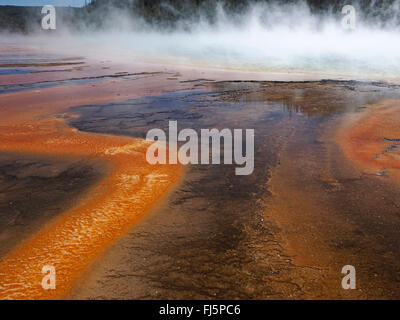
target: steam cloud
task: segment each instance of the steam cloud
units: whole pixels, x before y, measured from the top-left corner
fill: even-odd
[[[126,62],[141,59],[208,66],[271,71],[321,72],[339,74],[348,74],[360,77],[396,77],[400,72],[400,0],[392,1],[376,1],[353,3],[357,11],[357,29],[351,32],[342,29],[340,22],[342,18],[341,6],[348,3],[338,1],[335,6],[318,6],[319,1],[281,3],[274,1],[266,2],[258,1],[232,9],[220,2],[214,5],[207,3],[190,12],[190,7],[176,7],[171,1],[161,2],[154,12],[160,15],[152,19],[141,11],[131,12],[125,8],[140,8],[138,1],[130,1],[129,6],[124,7],[118,2],[99,0],[92,7],[72,18],[71,14],[62,16],[59,20],[57,34],[45,34],[38,32],[28,35],[30,42],[46,46],[49,51],[83,55],[103,59],[120,59]],[[27,41],[26,37],[11,35],[3,35],[1,41]],[[162,12],[168,19],[159,19]]]

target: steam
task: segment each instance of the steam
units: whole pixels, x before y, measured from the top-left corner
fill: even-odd
[[[269,4],[254,4],[239,12],[228,12],[220,5],[215,6],[212,16],[201,10],[189,18],[184,18],[185,13],[167,3],[162,3],[160,7],[169,12],[175,19],[173,26],[151,24],[138,14],[134,17],[121,8],[108,8],[100,20],[92,16],[90,21],[80,21],[78,26],[61,28],[56,36],[42,35],[31,35],[29,41],[46,47],[48,51],[67,53],[101,59],[120,59],[127,63],[143,59],[149,61],[262,71],[289,72],[314,72],[370,78],[395,77],[400,74],[400,34],[399,30],[400,0],[396,0],[386,7],[379,6],[378,1],[371,1],[367,8],[355,5],[357,12],[357,21],[356,30],[350,32],[342,29],[340,22],[343,16],[339,10],[328,9],[323,12],[316,13],[304,2],[289,5]],[[93,21],[103,21],[102,28],[93,28]]]

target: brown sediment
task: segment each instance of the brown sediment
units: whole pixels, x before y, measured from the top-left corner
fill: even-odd
[[[400,129],[398,125],[400,118],[399,100],[387,99],[369,106],[365,111],[357,113],[348,113],[312,133],[304,134],[307,129],[297,128],[292,137],[286,141],[281,153],[279,166],[273,169],[268,186],[273,197],[268,202],[267,215],[273,217],[282,229],[288,251],[295,265],[307,268],[309,276],[314,277],[314,287],[309,292],[309,296],[313,298],[335,299],[340,298],[348,299],[385,298],[399,297],[396,276],[398,268],[398,257],[395,248],[399,240],[396,230],[399,222],[396,200],[399,191],[397,185],[390,178],[398,182],[400,165],[399,146]],[[341,290],[341,268],[349,264],[357,268],[357,290],[349,291]]]
[[[187,92],[99,106],[87,106],[73,111],[81,115],[75,125],[83,131],[135,134],[146,131],[154,125],[153,120],[171,119],[178,108],[180,119],[185,119],[185,126],[197,128],[201,118],[201,127],[250,127],[256,130],[255,170],[252,176],[236,178],[233,169],[225,166],[191,166],[179,188],[168,198],[168,204],[149,215],[100,259],[70,297],[81,299],[285,299],[326,299],[397,298],[399,294],[398,265],[399,225],[398,202],[400,191],[397,185],[386,183],[388,179],[363,175],[343,156],[333,138],[339,123],[368,102],[378,102],[382,88],[367,88],[332,82],[302,83],[234,82],[206,83],[204,87],[219,91],[192,95]],[[357,272],[357,290],[343,290],[341,285],[343,265],[355,265]]]
[[[302,83],[282,84],[253,82],[249,83],[222,83],[221,92],[231,86],[231,97],[221,96],[219,102],[234,100],[250,102],[274,101],[294,115],[273,120],[274,106],[254,103],[236,111],[228,104],[210,110],[195,102],[195,110],[204,110],[202,124],[227,123],[239,119],[243,122],[253,118],[267,119],[257,125],[257,135],[264,138],[257,154],[256,173],[238,182],[228,167],[196,168],[165,209],[144,226],[137,225],[138,232],[131,238],[124,237],[127,243],[120,261],[112,257],[113,264],[99,278],[98,273],[93,281],[98,291],[85,297],[115,297],[192,298],[338,298],[399,297],[398,289],[394,280],[398,266],[397,250],[399,241],[396,229],[399,224],[393,204],[382,203],[382,195],[388,196],[388,188],[367,177],[362,178],[346,162],[331,140],[321,136],[324,130],[302,115],[311,117],[345,111],[347,105],[358,106],[351,97],[360,93],[325,83]],[[49,224],[35,236],[0,262],[0,299],[66,298],[89,264],[120,237],[176,183],[182,174],[178,167],[151,167],[144,160],[146,145],[142,140],[81,132],[68,127],[60,114],[72,106],[124,100],[150,94],[194,87],[164,73],[140,80],[112,81],[80,86],[62,87],[1,96],[0,109],[0,151],[16,151],[102,161],[111,165],[108,174],[79,204]],[[393,115],[374,115],[380,126],[391,123],[392,129],[382,134],[384,127],[374,132],[373,124],[365,126],[371,111],[360,113],[341,131],[345,153],[351,155],[353,145],[359,147],[360,160],[367,154],[368,162],[356,161],[363,168],[376,168],[369,163],[375,151],[386,151],[383,160],[392,163],[390,157],[396,149],[397,137]],[[358,290],[344,292],[341,287],[341,268],[348,263],[357,266]],[[47,264],[57,267],[57,291],[46,291],[41,288],[42,267]],[[104,123],[102,129],[118,124],[126,113],[119,113],[113,123]],[[367,153],[368,144],[375,139],[383,143],[385,147],[374,147]],[[88,120],[94,122],[113,117],[101,114]],[[385,213],[384,222],[374,213]],[[392,199],[399,193],[392,189]],[[109,291],[111,282],[116,291]],[[368,127],[367,132],[356,128]]]
[[[393,177],[400,182],[400,125],[400,101],[395,99],[387,99],[371,106],[363,112],[349,117],[344,124],[342,129],[338,132],[337,139],[345,155],[366,173],[381,176],[385,175]]]
[[[63,298],[73,287],[75,282],[92,262],[113,242],[125,234],[135,222],[156,204],[179,180],[182,172],[179,166],[152,166],[148,164],[145,157],[148,143],[141,139],[84,133],[67,126],[63,120],[51,116],[71,106],[97,101],[111,101],[116,100],[113,83],[101,83],[95,90],[87,86],[56,88],[41,91],[40,95],[33,92],[3,95],[1,105],[0,136],[1,142],[0,151],[29,153],[71,158],[97,159],[109,164],[109,173],[99,184],[95,186],[79,204],[51,222],[35,235],[5,257],[0,262],[0,299],[52,299]],[[41,283],[43,277],[42,268],[47,265],[55,266],[56,272],[56,290],[43,290]],[[131,92],[125,90],[126,96],[139,96],[138,86]],[[118,84],[118,90],[130,88],[125,86]]]

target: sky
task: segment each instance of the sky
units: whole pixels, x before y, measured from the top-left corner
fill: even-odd
[[[85,4],[85,0],[0,0],[0,5],[8,5],[29,6],[42,6],[46,5],[63,6],[70,6],[81,7]]]

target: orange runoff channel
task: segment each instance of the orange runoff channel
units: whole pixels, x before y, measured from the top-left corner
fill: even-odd
[[[31,92],[3,95],[0,105],[0,114],[14,120],[14,124],[0,119],[0,151],[9,152],[20,152],[61,157],[72,157],[103,161],[109,165],[105,178],[91,189],[85,197],[74,207],[48,223],[36,234],[0,260],[0,299],[62,299],[70,292],[87,269],[111,244],[126,234],[139,219],[156,205],[173,187],[181,179],[183,171],[180,165],[149,165],[146,160],[146,153],[149,143],[145,140],[101,134],[84,133],[67,126],[64,120],[52,116],[71,106],[86,103],[92,94],[92,101],[112,101],[122,99],[100,88],[108,84],[100,84],[88,94],[82,87],[54,88],[42,91],[41,95]],[[45,266],[51,266],[55,268],[56,289],[46,291],[42,286],[44,275],[41,270]],[[25,100],[27,108],[20,107]],[[66,93],[73,98],[64,99]],[[79,93],[84,93],[81,99]]]

